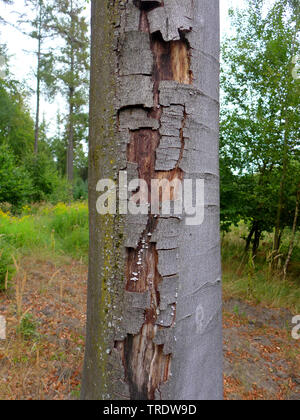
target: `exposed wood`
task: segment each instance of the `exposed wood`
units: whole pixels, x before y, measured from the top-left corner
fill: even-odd
[[[218,0],[196,0],[133,1],[104,3],[94,0],[92,19],[93,34],[90,153],[90,203],[91,233],[87,343],[82,394],[83,399],[221,399],[223,394],[222,377],[221,291],[219,224],[218,119],[219,100],[218,79],[219,73]],[[109,178],[117,181],[120,171],[126,170],[129,180],[140,178],[145,180],[149,190],[153,180],[205,180],[205,224],[197,226],[188,226],[185,211],[181,217],[157,214],[101,216],[94,211],[97,195],[95,187],[99,179]],[[178,198],[176,189],[171,191],[171,200]],[[160,205],[165,198],[162,190],[158,198]]]
[[[116,348],[121,348],[124,353],[123,359],[125,364],[126,379],[129,385],[131,399],[155,399],[155,394],[162,384],[168,380],[170,371],[171,355],[163,353],[163,346],[153,343],[158,329],[164,328],[156,325],[159,313],[160,296],[159,287],[163,280],[158,269],[158,255],[155,244],[151,243],[151,238],[157,225],[157,220],[149,213],[147,226],[141,237],[140,243],[137,248],[128,250],[127,274],[127,291],[138,293],[149,292],[150,296],[150,307],[145,312],[145,321],[138,336],[128,335],[123,346],[116,342]],[[153,83],[154,107],[150,112],[149,116],[160,121],[162,114],[162,109],[159,104],[159,82],[163,80],[174,80],[180,83],[190,83],[189,53],[186,41],[166,42],[162,40],[161,34],[150,36],[150,44],[154,59]],[[156,150],[159,145],[160,139],[159,130],[141,129],[132,132],[131,141],[128,147],[127,158],[129,162],[137,163],[139,176],[147,182],[149,193],[149,202],[151,202],[151,180],[156,178],[163,179],[182,178],[180,169],[176,167],[173,171],[165,172],[156,172]],[[149,32],[149,27],[146,10],[142,9],[140,23],[140,31]],[[174,323],[175,321],[175,304],[174,306]]]

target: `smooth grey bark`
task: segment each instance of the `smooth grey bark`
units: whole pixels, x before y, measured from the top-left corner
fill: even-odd
[[[90,247],[86,349],[81,399],[200,400],[219,400],[223,398],[222,319],[219,212],[219,176],[218,153],[219,118],[219,0],[110,1],[92,0],[92,63],[91,67],[89,185],[90,231]],[[129,179],[142,177],[148,181],[153,178],[205,179],[205,222],[199,226],[187,226],[186,218],[142,216],[99,215],[95,209],[99,193],[95,188],[100,179],[108,178],[117,181],[120,170],[127,170]],[[139,258],[142,263],[137,282],[131,279]]]

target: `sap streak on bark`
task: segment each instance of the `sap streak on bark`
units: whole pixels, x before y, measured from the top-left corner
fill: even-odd
[[[93,0],[93,12],[94,56],[92,70],[91,131],[91,238],[89,290],[88,333],[82,396],[95,399],[222,399],[222,355],[219,226],[218,115],[219,38],[218,0],[165,0],[161,1],[131,0],[101,3]],[[117,179],[118,170],[128,170],[128,178],[141,177],[150,185],[151,179],[205,179],[205,223],[201,226],[186,227],[183,219],[171,217],[139,216],[100,218],[95,214],[93,184],[104,175]],[[106,45],[112,46],[108,54],[103,54]]]

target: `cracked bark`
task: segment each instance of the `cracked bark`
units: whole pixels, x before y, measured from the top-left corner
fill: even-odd
[[[162,1],[134,0],[103,2],[94,0],[92,4],[92,57],[90,157],[90,233],[91,241],[88,304],[87,341],[82,389],[82,399],[127,399],[144,400],[167,399],[222,399],[222,354],[219,231],[218,112],[219,37],[218,0],[166,0]],[[119,170],[126,170],[129,178],[143,178],[151,191],[151,180],[205,179],[206,187],[205,221],[202,226],[186,226],[184,217],[151,215],[129,216],[101,216],[96,213],[96,182],[103,177],[117,180]],[[176,189],[172,192],[171,200],[176,200]],[[161,192],[160,203],[165,198]]]

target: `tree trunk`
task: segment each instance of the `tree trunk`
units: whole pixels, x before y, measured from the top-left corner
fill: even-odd
[[[252,251],[252,255],[255,256],[257,255],[257,252],[260,244],[261,232],[258,227],[256,227],[255,232],[253,246]]]
[[[184,400],[189,399],[218,400],[223,398],[222,351],[222,314],[219,213],[218,124],[219,116],[219,0],[151,1],[133,0],[108,2],[92,0],[92,57],[91,76],[89,180],[90,244],[86,350],[81,399]],[[96,190],[98,181],[104,179],[118,180],[119,172],[126,169],[129,179],[142,178],[150,188],[151,179],[180,180],[205,179],[205,206],[204,223],[190,227],[186,212],[182,217],[152,214],[134,216],[125,214],[126,197],[119,202],[121,211],[116,215],[100,215],[95,208],[99,195]]]
[[[39,132],[40,126],[39,127],[40,106],[40,97],[41,71],[41,42],[42,44],[41,35],[41,26],[42,24],[41,19],[42,21],[41,12],[41,8],[40,6],[39,25],[38,43],[37,62],[37,77],[36,84],[37,82],[36,99],[36,108],[35,129],[35,139],[34,152],[37,156],[38,150],[39,136]]]
[[[71,40],[70,63],[70,79],[71,77],[69,88],[69,111],[68,136],[67,159],[67,178],[70,184],[73,184],[74,176],[74,100],[75,90],[74,86],[73,81],[75,77],[75,60],[74,53],[73,40],[75,37],[74,16],[73,9],[73,0],[71,0],[70,5],[71,27],[71,36],[72,42]]]
[[[68,181],[73,185],[74,171],[74,119],[73,92],[73,88],[70,88],[69,101],[69,119],[68,138],[67,159],[67,175]]]
[[[279,191],[279,196],[277,212],[275,227],[274,239],[273,250],[274,251],[278,252],[280,248],[281,236],[280,232],[282,231],[281,221],[284,202],[284,191],[286,179],[286,175],[288,166],[288,155],[289,149],[288,134],[288,130],[286,127],[284,137],[283,152],[283,163],[282,172]],[[285,121],[286,126],[287,126],[287,121]]]
[[[254,221],[252,225],[252,227],[246,240],[245,252],[247,253],[249,251],[251,243],[251,241],[256,229],[256,221]]]
[[[292,231],[289,249],[287,258],[283,270],[284,280],[286,279],[288,267],[293,253],[294,248],[295,240],[297,225],[299,211],[300,195],[300,185],[299,185],[297,194],[296,203],[295,213],[294,218]]]

